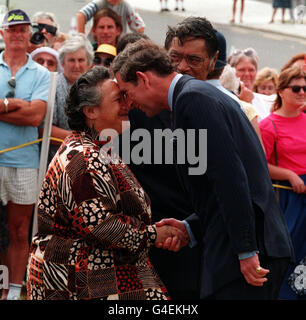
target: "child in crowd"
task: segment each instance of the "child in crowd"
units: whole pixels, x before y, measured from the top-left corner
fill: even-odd
[[[80,10],[77,15],[77,30],[81,33],[85,33],[85,24],[101,9],[105,8],[109,8],[116,12],[122,19],[122,25],[123,29],[122,32],[125,33],[128,25],[131,31],[137,32],[144,33],[145,23],[141,17],[130,4],[123,0],[93,0],[81,9]]]

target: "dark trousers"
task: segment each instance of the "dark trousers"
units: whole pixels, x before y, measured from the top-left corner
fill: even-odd
[[[205,299],[210,300],[276,300],[278,297],[281,285],[284,278],[289,265],[289,259],[285,258],[271,258],[259,255],[259,259],[262,267],[271,271],[267,275],[268,281],[261,287],[256,287],[248,284],[243,276],[236,280],[226,285]]]

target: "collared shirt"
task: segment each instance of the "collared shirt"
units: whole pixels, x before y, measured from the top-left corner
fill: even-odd
[[[237,96],[222,86],[219,80],[217,79],[208,79],[210,80],[206,80],[206,82],[212,85],[218,89],[222,92],[226,94],[236,101],[238,103],[239,103],[240,108],[244,111],[243,107],[242,106],[241,102]]]
[[[175,87],[180,78],[184,75],[181,74],[177,74],[173,79],[170,85],[168,92],[168,104],[170,108],[170,111],[174,110],[173,109],[173,104],[172,106],[173,100],[173,96]]]
[[[44,67],[33,61],[31,57],[27,53],[28,59],[25,65],[20,68],[15,76],[16,84],[15,93],[15,97],[29,102],[35,100],[41,100],[47,102],[48,98],[50,78],[50,72]],[[27,143],[38,139],[38,127],[14,125],[0,120],[0,150],[6,149],[12,147]],[[0,166],[3,166],[19,168],[39,168],[39,148],[38,144],[32,144],[32,145],[0,154]],[[3,51],[0,55],[0,99],[4,99],[6,95],[11,89],[8,83],[12,76],[10,69],[3,59]]]

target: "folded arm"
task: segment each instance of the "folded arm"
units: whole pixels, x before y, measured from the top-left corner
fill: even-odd
[[[34,100],[29,102],[21,99],[16,98],[12,98],[7,100],[9,100],[9,110],[13,109],[14,110],[7,113],[0,113],[0,121],[6,122],[14,125],[25,126],[31,126],[38,127],[42,121],[45,115],[46,111],[47,103],[41,100]]]

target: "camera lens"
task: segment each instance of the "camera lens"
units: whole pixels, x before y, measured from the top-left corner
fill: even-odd
[[[40,32],[35,32],[34,34],[33,32],[32,38],[31,36],[30,42],[34,44],[41,44],[45,39],[44,35]]]

